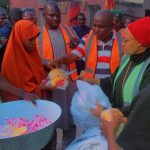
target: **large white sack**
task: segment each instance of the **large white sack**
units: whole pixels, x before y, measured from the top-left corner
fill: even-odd
[[[91,127],[95,127],[99,126],[100,122],[90,111],[90,109],[95,108],[96,108],[96,102],[97,102],[106,108],[111,108],[111,105],[109,101],[107,96],[104,93],[100,87],[101,86],[96,85],[92,85],[84,81],[78,80],[77,82],[78,92],[75,93],[72,100],[71,108],[71,112],[73,116],[74,122],[78,128],[79,127],[82,131],[84,131]]]
[[[92,127],[94,128],[89,128],[85,133],[71,143],[65,150],[107,150],[108,148],[107,140],[105,138],[101,133],[100,129],[97,127]]]

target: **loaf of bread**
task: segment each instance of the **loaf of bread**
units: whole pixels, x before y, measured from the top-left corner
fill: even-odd
[[[120,110],[115,108],[111,108],[113,109],[106,109],[101,112],[101,117],[100,115],[101,119],[103,119],[107,121],[113,121],[115,119],[119,120],[121,122],[126,122],[127,120],[125,116],[124,118],[124,116]]]

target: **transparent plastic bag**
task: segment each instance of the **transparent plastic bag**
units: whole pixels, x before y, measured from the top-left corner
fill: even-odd
[[[72,101],[71,108],[71,112],[73,116],[74,122],[76,125],[78,127],[83,131],[91,127],[94,127],[99,126],[100,122],[99,119],[94,116],[90,111],[92,109],[96,108],[96,104],[97,102],[101,105],[106,108],[111,108],[111,105],[109,101],[107,96],[105,95],[100,87],[100,86],[95,85],[91,85],[88,83],[84,81],[78,80],[77,82],[77,86],[79,91],[74,94]]]
[[[107,150],[108,148],[107,140],[105,138],[101,133],[101,130],[97,127],[94,127],[90,128],[83,134],[72,142],[65,150]]]
[[[59,89],[65,90],[67,87],[69,83],[67,74],[64,70],[57,68],[53,70],[49,72],[49,73],[46,80],[47,80],[47,83],[46,84],[50,86],[53,86]]]

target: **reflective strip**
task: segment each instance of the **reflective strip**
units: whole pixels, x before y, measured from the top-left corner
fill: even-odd
[[[146,69],[150,63],[150,58],[149,58],[144,62],[143,62],[140,72],[138,74],[135,85],[134,87],[132,96],[135,97],[139,91],[140,84],[143,77],[144,73]]]
[[[119,51],[120,55],[120,60],[124,54],[124,50],[122,46],[122,37],[120,32],[119,30],[116,34],[117,38]]]
[[[115,89],[116,81],[118,78],[118,77],[121,73],[129,61],[130,57],[131,56],[125,55],[124,55],[121,60],[121,62],[118,70],[113,83],[113,95],[114,97]]]
[[[76,69],[72,69],[71,71],[67,72],[67,75],[70,75],[76,72],[78,70]]]
[[[121,59],[120,67],[127,59],[129,59],[130,56],[128,55],[124,55]]]
[[[65,26],[67,25],[61,24],[63,28],[64,28],[68,35],[70,39],[73,37],[71,31]]]
[[[77,55],[81,60],[82,56],[81,53],[76,50],[72,50],[72,52],[70,53]]]
[[[92,73],[93,73],[93,70],[90,68],[86,66],[85,69],[87,72]]]
[[[40,27],[40,34],[38,38],[39,52],[41,59],[43,58],[43,28],[45,27]]]
[[[90,37],[87,45],[86,48],[85,62],[85,64],[87,64],[88,58],[88,57],[90,53],[91,48],[93,39],[94,37],[94,32]],[[85,65],[86,67],[85,68],[86,71],[90,73],[93,73],[93,70],[91,68],[87,67],[87,65]]]
[[[94,33],[90,36],[86,49],[86,54],[85,58],[86,62],[87,62],[89,54],[91,49],[92,43],[94,37]]]

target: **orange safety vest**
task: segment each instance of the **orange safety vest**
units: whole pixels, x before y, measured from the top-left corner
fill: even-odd
[[[98,52],[97,48],[98,42],[96,36],[95,37],[94,33],[92,29],[89,34],[85,43],[84,53],[85,55],[85,70],[83,74],[83,76],[91,78],[94,78],[97,62],[98,56]],[[115,70],[116,70],[120,63],[120,54],[118,44],[117,38],[116,37],[113,41],[111,57],[110,64],[110,68],[111,74],[113,74]]]
[[[44,26],[42,30],[41,34],[38,39],[38,42],[37,40],[39,54],[42,59],[54,60],[53,47],[51,41],[50,36],[46,28],[46,26]],[[69,27],[68,25],[60,24],[59,26],[63,36],[65,43],[66,48],[66,52],[67,54],[71,53],[72,49],[70,48],[68,42],[69,44],[70,39],[74,36],[73,33],[73,32]],[[75,81],[77,78],[77,73],[76,64],[74,63],[72,63],[69,65],[70,71],[74,72],[70,75],[72,80]],[[59,40],[58,43],[59,45]]]

